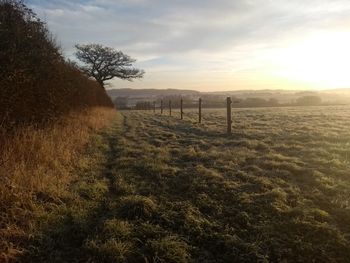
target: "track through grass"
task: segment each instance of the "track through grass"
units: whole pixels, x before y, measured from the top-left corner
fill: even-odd
[[[346,262],[350,257],[350,216],[349,203],[350,185],[348,159],[350,133],[346,127],[347,107],[340,109],[303,109],[243,110],[234,112],[236,120],[233,136],[224,136],[224,111],[210,111],[201,126],[195,123],[195,113],[189,113],[184,122],[174,117],[155,115],[148,112],[123,112],[110,129],[96,137],[85,160],[80,165],[80,174],[71,187],[71,195],[49,215],[52,223],[34,243],[30,261],[71,262],[85,261],[92,262],[302,262]],[[334,125],[327,127],[326,123],[331,121]],[[332,110],[332,114],[325,114]]]

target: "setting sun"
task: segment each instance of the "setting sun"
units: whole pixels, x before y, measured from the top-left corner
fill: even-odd
[[[326,32],[316,34],[306,37],[300,42],[291,44],[286,48],[280,49],[274,53],[273,58],[276,68],[276,74],[286,78],[289,80],[303,82],[318,88],[333,88],[350,87],[350,76],[349,72],[350,66],[350,36],[348,32]]]

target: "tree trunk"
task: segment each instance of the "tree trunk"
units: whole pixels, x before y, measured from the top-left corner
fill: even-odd
[[[97,80],[98,83],[100,87],[104,89],[105,90],[104,84],[102,80]]]

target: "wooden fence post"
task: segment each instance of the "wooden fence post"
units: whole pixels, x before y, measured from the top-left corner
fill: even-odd
[[[154,100],[153,105],[153,113],[156,113],[156,102]]]
[[[171,117],[172,113],[172,109],[171,100],[169,100],[169,114]]]
[[[232,122],[232,118],[231,113],[232,105],[231,107],[232,102],[231,97],[227,97],[227,134],[231,134]]]
[[[163,114],[163,100],[161,100],[161,114]]]
[[[181,97],[180,106],[180,112],[181,120],[183,120],[183,100]]]
[[[201,123],[202,117],[202,100],[203,99],[199,98],[199,123]]]

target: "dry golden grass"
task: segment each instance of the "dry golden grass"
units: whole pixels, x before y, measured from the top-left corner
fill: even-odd
[[[350,185],[349,175],[350,107],[343,107],[241,109],[233,111],[234,120],[232,137],[225,134],[225,110],[203,110],[203,124],[197,124],[197,112],[186,110],[185,120],[179,120],[178,110],[171,117],[144,111],[131,111],[119,112],[111,125],[94,136],[76,165],[74,178],[66,189],[57,191],[57,201],[48,198],[56,198],[52,191],[48,197],[37,192],[38,199],[32,203],[37,207],[40,199],[44,210],[34,210],[35,222],[30,243],[22,245],[25,250],[22,256],[17,256],[18,262],[29,262],[350,262],[350,211],[349,207]],[[16,237],[13,229],[12,238]]]
[[[65,195],[66,187],[72,178],[75,165],[91,136],[111,122],[116,115],[115,110],[108,108],[95,108],[78,113],[73,113],[57,122],[43,129],[32,127],[27,127],[17,130],[16,134],[9,137],[2,133],[3,139],[2,148],[0,154],[0,262],[10,261],[23,252],[21,248],[27,241],[36,226],[33,217],[34,211],[42,209],[48,199],[60,202],[60,198]]]

